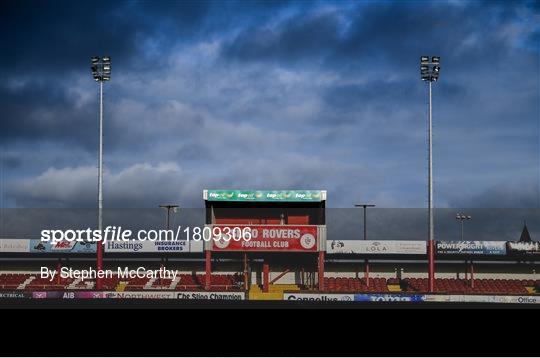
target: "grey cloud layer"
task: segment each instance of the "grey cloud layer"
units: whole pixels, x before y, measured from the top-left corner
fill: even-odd
[[[80,9],[67,8],[71,18],[43,28],[28,24],[20,15],[24,10],[10,4],[11,24],[20,24],[14,36],[27,44],[13,47],[14,57],[3,63],[18,69],[7,77],[0,88],[0,104],[5,114],[1,134],[5,206],[88,207],[95,205],[97,133],[97,90],[88,73],[88,58],[95,53],[110,50],[113,57],[113,81],[106,85],[105,156],[107,172],[105,183],[107,207],[151,207],[165,201],[177,201],[186,206],[201,206],[201,190],[208,187],[277,188],[320,188],[329,190],[330,206],[345,207],[366,199],[388,207],[423,207],[425,200],[426,140],[426,89],[418,79],[418,55],[426,51],[443,55],[442,77],[435,90],[435,149],[436,201],[439,206],[533,207],[538,205],[539,176],[538,145],[538,52],[532,51],[530,44],[538,34],[538,10],[527,3],[510,6],[499,3],[430,3],[420,8],[417,3],[378,4],[360,3],[218,3],[123,3],[118,3],[100,19],[84,2]],[[41,36],[54,38],[44,60]],[[52,21],[52,12],[37,16],[35,8],[29,13],[46,23]],[[55,53],[65,53],[60,62],[54,60]],[[117,18],[110,29],[102,23]],[[102,48],[96,38],[106,39]]]

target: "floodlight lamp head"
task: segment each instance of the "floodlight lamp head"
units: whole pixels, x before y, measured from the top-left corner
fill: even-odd
[[[95,56],[94,55],[91,59],[92,64],[97,64],[99,61],[99,57]]]
[[[423,65],[425,62],[425,64],[429,63],[429,56],[421,56],[421,59],[420,60]]]
[[[441,63],[440,62],[440,56],[433,56],[432,59],[432,63],[437,64]]]
[[[106,63],[110,63],[111,61],[111,60],[110,56],[104,56],[102,59],[103,62]]]

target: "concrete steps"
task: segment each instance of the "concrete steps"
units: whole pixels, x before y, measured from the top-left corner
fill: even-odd
[[[158,280],[158,277],[154,277],[152,278],[144,285],[143,290],[148,290],[152,289],[153,284]]]
[[[28,278],[22,283],[18,286],[18,289],[25,289],[27,285],[33,281],[36,277],[37,276],[31,276]]]

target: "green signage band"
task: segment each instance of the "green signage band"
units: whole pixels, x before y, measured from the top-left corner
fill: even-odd
[[[320,202],[326,200],[326,192],[319,190],[300,190],[266,191],[244,190],[204,190],[204,199],[210,201],[242,201],[265,202]]]

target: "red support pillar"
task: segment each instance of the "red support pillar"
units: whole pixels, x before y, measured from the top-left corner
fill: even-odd
[[[269,265],[266,259],[265,260],[263,264],[263,292],[265,292],[265,293],[269,291]]]
[[[248,275],[249,271],[248,268],[247,253],[244,253],[243,257],[244,261],[244,289],[247,290],[249,289],[248,284],[249,286]]]
[[[369,277],[370,271],[369,260],[366,259],[364,263],[365,263],[364,270],[364,276],[366,283],[367,287],[371,286],[370,285],[370,275]]]
[[[432,240],[428,240],[428,259],[429,265],[428,276],[429,292],[432,293],[435,291],[435,281],[434,254],[434,241]]]
[[[99,274],[103,269],[103,241],[99,241],[95,244],[97,245],[96,249],[97,257],[97,261],[96,263],[98,275],[96,278],[96,290],[102,290],[103,285],[102,284],[102,278],[100,274]]]
[[[210,290],[211,286],[211,251],[206,249],[205,254],[205,273],[206,271],[205,280],[205,288],[206,290]]]
[[[60,285],[61,283],[61,279],[60,274],[62,266],[60,258],[57,263],[57,269],[56,267],[57,275],[57,284]]]
[[[471,288],[474,288],[474,269],[473,262],[471,259],[470,264],[470,276],[471,284]]]
[[[164,265],[164,260],[162,257],[160,265],[160,270],[163,272],[165,266]],[[162,275],[159,275],[158,279],[158,283],[160,287],[161,287],[163,283],[162,279]]]
[[[324,281],[324,270],[325,272],[324,264],[325,254],[324,250],[319,252],[318,263],[318,287],[319,291],[323,291],[325,290]]]

